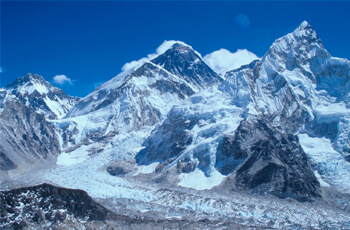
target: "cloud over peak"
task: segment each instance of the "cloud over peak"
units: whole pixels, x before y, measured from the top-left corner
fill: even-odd
[[[125,70],[135,69],[139,67],[146,62],[151,60],[164,53],[176,43],[180,43],[181,44],[192,48],[192,47],[181,41],[171,40],[165,40],[156,50],[156,52],[152,54],[150,54],[146,57],[126,63],[122,68],[123,73]],[[201,56],[198,52],[197,55]]]
[[[56,84],[62,85],[67,84],[73,85],[73,81],[65,75],[57,75],[53,77],[53,82]]]
[[[233,53],[226,49],[220,49],[209,54],[203,57],[203,59],[212,69],[221,74],[223,74],[228,71],[250,63],[250,62],[254,60],[259,59],[255,54],[245,49],[239,49]],[[171,40],[165,40],[156,50],[156,52],[138,60],[136,60],[126,63],[122,68],[123,73],[128,70],[132,70],[136,69],[142,65],[146,62],[150,61],[160,55],[164,53],[176,43],[178,43],[190,47],[192,50],[192,47],[181,41]],[[198,56],[202,57],[201,54],[195,51]]]
[[[209,65],[212,69],[221,74],[223,74],[226,72],[240,67],[240,66],[248,64],[254,60],[258,59],[260,58],[253,53],[245,49],[239,49],[235,52],[233,53],[226,49],[220,49],[204,56],[203,60],[205,61],[207,65]]]

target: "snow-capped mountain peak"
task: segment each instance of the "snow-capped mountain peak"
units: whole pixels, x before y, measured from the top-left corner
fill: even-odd
[[[194,51],[191,46],[188,45],[184,43],[176,42],[176,43],[172,45],[170,49],[173,49],[179,52],[188,52],[193,51],[194,53]]]
[[[172,45],[163,53],[151,61],[158,65],[158,62],[162,62],[160,61],[165,58],[173,60],[180,57],[185,58],[186,61],[191,62],[200,61],[196,59],[201,59],[201,55],[197,52],[190,46],[182,42],[176,42]],[[163,63],[160,65],[163,66]]]
[[[310,36],[316,38],[317,38],[317,36],[316,32],[313,28],[307,21],[303,21],[296,30],[294,30],[293,34],[301,36]]]
[[[5,87],[8,89],[14,91],[17,93],[26,94],[31,94],[35,92],[35,91],[41,95],[48,93],[49,89],[47,82],[44,80],[42,76],[35,74],[29,73],[25,75],[24,76],[17,79],[12,83],[11,83]]]
[[[280,62],[285,60],[292,59],[297,56],[302,61],[311,58],[315,56],[322,57],[326,57],[331,56],[325,49],[322,43],[314,29],[305,21],[292,32],[276,40],[272,45],[269,50],[264,57],[265,59],[273,53],[274,55],[271,57],[278,60],[282,58]]]
[[[194,52],[200,57],[202,57],[200,53],[193,49],[192,46],[189,45],[182,41],[179,41],[171,40],[169,41],[165,41],[157,48],[157,52],[158,56],[163,54],[167,51],[176,48],[183,47],[183,49],[185,49],[190,50]]]
[[[55,87],[41,76],[36,74],[29,73],[19,78],[5,87],[5,90],[9,93],[13,94],[27,106],[35,109],[39,113],[50,119],[54,119],[61,118],[66,115],[71,108],[75,105],[79,98],[71,97],[64,93],[64,91],[56,87]]]
[[[222,78],[207,65],[203,60],[200,54],[194,50],[191,46],[185,45],[187,44],[177,42],[172,45],[168,50],[151,61],[155,64],[160,66],[168,71],[173,74],[181,78],[187,82],[192,85],[198,90],[200,90],[216,84],[222,81]]]

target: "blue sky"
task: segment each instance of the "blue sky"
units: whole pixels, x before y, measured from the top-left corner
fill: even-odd
[[[334,56],[350,59],[350,13],[350,1],[336,2],[315,1],[307,2],[300,1],[286,2],[274,1],[270,2],[258,1],[239,2],[235,1],[212,2],[208,1],[154,2],[142,1],[135,2],[121,1],[107,1],[103,2],[91,1],[38,1],[34,2],[24,1],[1,1],[1,78],[0,87],[4,86],[27,73],[37,73],[64,90],[67,94],[75,96],[85,96],[99,84],[112,78],[119,73],[124,64],[141,58],[153,53],[164,40],[180,40],[190,45],[203,56],[224,47],[234,53],[238,49],[247,49],[260,57],[266,52],[274,40],[294,30],[303,20],[307,20],[315,29],[328,51]],[[73,81],[59,86],[52,80],[55,75],[64,75]]]

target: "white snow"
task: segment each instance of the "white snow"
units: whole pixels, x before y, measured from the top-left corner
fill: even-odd
[[[126,179],[109,175],[106,168],[109,164],[117,159],[125,159],[129,160],[133,158],[137,152],[141,149],[145,136],[149,135],[151,129],[147,128],[140,131],[116,136],[109,144],[104,146],[104,151],[97,153],[88,156],[88,152],[99,147],[98,144],[93,144],[86,146],[82,146],[76,150],[70,153],[65,153],[60,155],[58,161],[59,165],[55,168],[48,171],[41,172],[42,174],[36,177],[42,177],[50,183],[69,188],[82,189],[88,192],[91,197],[98,198],[125,198],[135,200],[141,200],[146,202],[154,199],[152,193],[147,189],[139,188],[135,188],[136,184],[132,184]],[[146,174],[152,170],[146,167],[141,171]],[[150,166],[155,168],[157,163]]]
[[[314,172],[315,176],[319,182],[321,186],[326,187],[330,187],[330,185],[323,180],[321,176],[318,172],[317,170],[315,171]]]
[[[61,153],[57,158],[57,165],[72,165],[80,163],[84,161],[89,158],[88,148],[92,148],[91,147],[90,145],[89,147],[84,145],[77,149],[69,153],[69,154],[65,152]]]
[[[138,166],[137,170],[134,174],[134,176],[141,174],[147,174],[154,173],[156,168],[159,164],[159,162],[154,162],[148,165],[142,165]]]
[[[180,186],[189,188],[193,188],[197,190],[201,190],[210,189],[218,185],[227,177],[221,174],[217,171],[216,170],[212,173],[210,177],[205,176],[204,172],[197,168],[192,172],[188,173],[183,173],[178,176],[181,181],[177,184]]]
[[[44,99],[44,100],[46,104],[52,112],[56,115],[58,119],[62,118],[68,113],[69,109],[73,107],[73,105],[69,103],[69,101],[65,99],[63,101],[57,97],[54,98],[57,100],[52,100],[50,99],[46,96]],[[44,115],[44,112],[43,113]]]
[[[330,140],[326,138],[311,137],[307,134],[298,134],[299,140],[305,152],[310,158],[312,164],[315,169],[325,183],[336,186],[336,187],[340,188],[345,192],[350,193],[350,185],[349,181],[350,175],[350,163],[345,160],[342,155],[335,150],[334,149]]]
[[[46,86],[43,85],[39,82],[36,81],[32,82],[28,82],[17,89],[17,93],[20,93],[24,95],[26,94],[30,95],[31,94],[35,91],[42,95],[47,94],[49,91]]]
[[[317,120],[320,122],[328,122],[337,121],[342,117],[350,116],[350,109],[347,109],[347,106],[344,101],[339,103],[326,103],[320,104],[315,108],[315,112]]]
[[[57,158],[57,165],[72,165],[83,162],[85,160],[89,157],[86,156],[88,155],[87,153],[83,153],[79,151],[80,152],[75,151],[74,153],[70,153],[70,154],[64,152],[60,154]]]

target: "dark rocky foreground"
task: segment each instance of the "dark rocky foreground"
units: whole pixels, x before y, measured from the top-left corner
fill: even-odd
[[[32,187],[27,187],[0,192],[0,206],[1,210],[0,219],[0,228],[3,229],[144,229],[218,229],[255,229],[257,226],[243,226],[233,220],[222,220],[212,221],[207,219],[203,219],[198,221],[175,219],[161,219],[145,218],[138,216],[126,216],[113,213],[92,199],[86,192],[82,190],[62,188],[47,184],[43,184]]]
[[[21,188],[8,191],[0,192],[1,209],[0,222],[0,226],[3,228],[23,228],[33,226],[46,226],[55,225],[59,222],[72,221],[82,222],[91,221],[103,221],[109,218],[115,218],[114,214],[93,200],[85,191],[56,187],[49,184],[43,184],[38,186]]]

